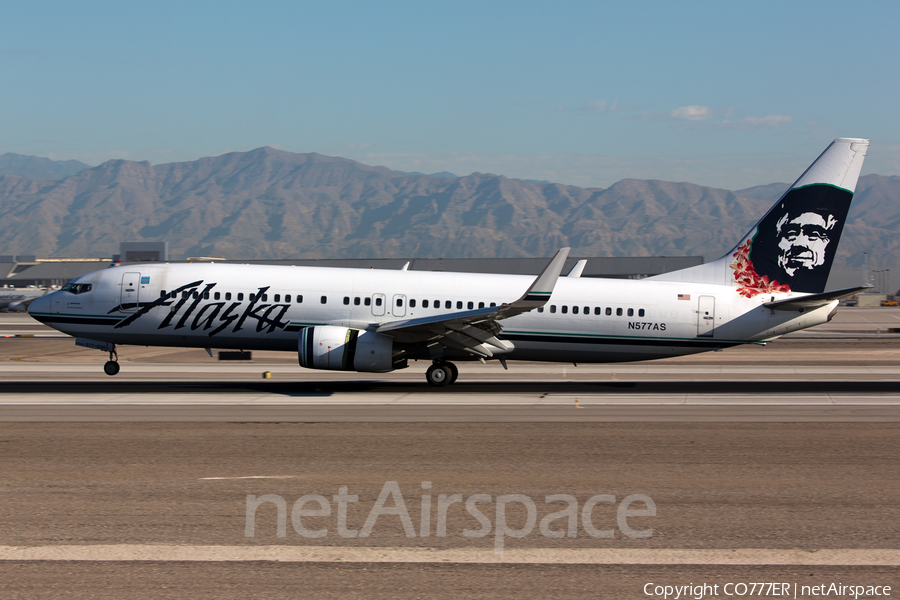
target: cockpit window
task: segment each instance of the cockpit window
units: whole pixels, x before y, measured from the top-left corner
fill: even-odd
[[[72,283],[70,282],[63,286],[62,291],[68,292],[77,295],[85,293],[90,292],[92,288],[92,284],[88,283]]]

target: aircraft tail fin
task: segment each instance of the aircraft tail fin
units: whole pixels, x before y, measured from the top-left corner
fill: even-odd
[[[741,296],[750,297],[760,294],[774,294],[791,292],[820,293],[824,291],[869,143],[868,139],[841,138],[834,140],[739,243],[723,257],[710,263],[653,277],[657,280],[733,285]]]

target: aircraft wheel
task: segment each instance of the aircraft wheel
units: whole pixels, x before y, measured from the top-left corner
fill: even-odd
[[[426,373],[426,378],[429,384],[435,387],[442,387],[446,386],[450,383],[452,376],[451,370],[444,364],[432,364],[428,369]]]
[[[116,375],[119,372],[120,368],[119,364],[115,361],[107,361],[104,365],[104,371],[107,375],[112,376]]]
[[[459,371],[455,364],[450,362],[447,362],[443,365],[450,370],[451,375],[449,383],[451,384],[455,383],[459,375]]]

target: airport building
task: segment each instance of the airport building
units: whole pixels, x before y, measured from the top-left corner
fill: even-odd
[[[538,275],[550,258],[419,258],[357,259],[226,260],[212,257],[194,257],[181,262],[211,262],[353,268],[400,269],[408,262],[408,270]],[[0,255],[0,286],[26,287],[30,286],[43,287],[60,286],[79,276],[109,267],[118,260],[118,256],[107,258],[39,258],[31,256]],[[581,277],[630,279],[638,279],[703,264],[703,256],[680,257],[569,257],[563,271],[567,273],[580,260],[587,260]],[[164,243],[151,244],[121,243],[121,264],[152,262],[166,262],[167,249]]]

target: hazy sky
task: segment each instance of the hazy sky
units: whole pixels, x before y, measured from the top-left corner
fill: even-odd
[[[159,164],[270,146],[294,152],[317,152],[407,171],[486,172],[586,186],[606,186],[625,177],[685,181],[734,189],[796,178],[835,136],[872,138],[864,173],[900,174],[898,2],[693,2],[462,2],[224,2],[84,2],[0,2],[0,150],[96,164],[115,157]]]

